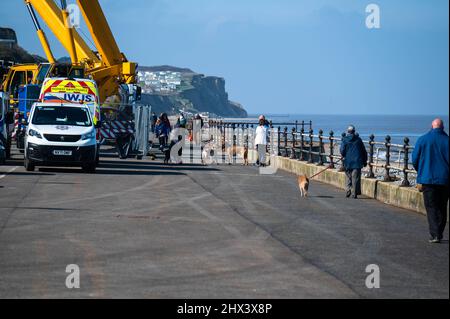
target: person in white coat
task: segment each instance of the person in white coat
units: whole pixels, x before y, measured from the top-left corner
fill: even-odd
[[[258,157],[257,164],[260,166],[264,166],[266,162],[267,135],[268,129],[268,127],[267,129],[265,118],[262,116],[260,116],[259,121],[259,123],[256,129],[255,136],[255,144],[258,155]]]

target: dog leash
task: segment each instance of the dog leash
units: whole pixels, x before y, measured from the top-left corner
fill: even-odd
[[[325,171],[331,168],[331,165],[328,166],[324,169],[315,174],[308,178],[311,179],[319,175]],[[335,164],[340,163],[338,162],[342,161],[342,158],[340,159],[339,160],[335,162]]]

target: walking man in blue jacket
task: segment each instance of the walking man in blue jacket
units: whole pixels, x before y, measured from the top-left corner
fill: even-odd
[[[444,130],[444,124],[442,120],[438,118],[432,122],[432,129],[426,134],[420,137],[415,146],[412,156],[413,165],[417,172],[417,183],[422,185],[425,208],[426,208],[430,234],[430,243],[439,243],[442,239],[447,220],[447,211],[449,180],[449,137]]]
[[[345,169],[346,179],[346,198],[350,197],[353,192],[353,198],[357,199],[357,196],[361,194],[361,169],[367,165],[367,152],[363,142],[357,134],[354,126],[350,125],[347,130],[347,134],[343,139],[341,145],[340,152],[343,158],[343,164]]]

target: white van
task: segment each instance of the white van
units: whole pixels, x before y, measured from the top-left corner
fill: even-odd
[[[24,165],[27,171],[33,171],[36,166],[81,166],[85,172],[95,172],[98,159],[99,149],[96,137],[96,127],[93,122],[92,116],[87,105],[75,104],[35,103],[32,107],[25,138],[25,154]]]
[[[99,157],[99,147],[97,130],[101,124],[99,116],[98,91],[94,81],[83,79],[47,79],[43,84],[40,97],[40,101],[32,105],[25,138],[25,150],[24,165],[27,171],[33,171],[36,166],[81,166],[85,172],[95,172]]]

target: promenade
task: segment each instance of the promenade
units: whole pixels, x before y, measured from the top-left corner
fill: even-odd
[[[84,174],[77,168],[41,168],[33,172],[25,172],[21,161],[13,160],[1,168],[0,177],[0,298],[72,298],[85,297],[114,298],[128,297],[143,298],[449,298],[449,256],[448,239],[439,245],[429,245],[426,216],[390,206],[369,198],[347,199],[342,191],[332,186],[312,181],[309,199],[300,199],[294,175],[281,171],[274,175],[260,175],[256,167],[236,165],[164,165],[159,161],[103,158],[96,174]],[[67,264],[77,264],[80,269],[80,289],[68,289],[65,285]],[[379,289],[368,289],[365,284],[368,264],[379,265],[381,278]]]

